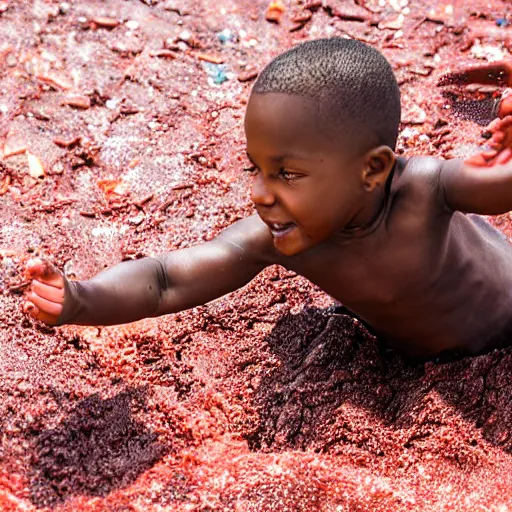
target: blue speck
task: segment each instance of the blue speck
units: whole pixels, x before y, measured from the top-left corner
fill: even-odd
[[[496,25],[500,27],[506,27],[509,23],[507,19],[505,18],[500,18],[496,19]]]
[[[231,30],[226,28],[220,32],[216,33],[217,37],[222,44],[226,44],[226,43],[234,41],[236,39],[235,35]]]
[[[207,62],[203,62],[203,67],[209,76],[212,80],[215,85],[220,85],[229,79],[226,72],[226,66],[221,64],[216,64]]]

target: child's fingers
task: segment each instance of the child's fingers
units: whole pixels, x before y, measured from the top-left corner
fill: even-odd
[[[490,122],[485,131],[488,132],[495,133],[493,132],[499,131],[499,127],[501,126],[502,119],[498,118],[497,118]]]
[[[22,308],[24,313],[28,314],[33,317],[36,318],[39,313],[39,309],[31,302],[26,300],[23,304]]]
[[[34,305],[39,309],[40,314],[45,313],[53,317],[58,317],[61,313],[63,308],[62,304],[53,302],[39,296],[33,292],[27,292],[27,299]],[[40,319],[40,315],[36,318]]]
[[[57,318],[59,318],[53,315],[50,315],[44,312],[39,312],[37,316],[35,318],[40,321],[46,324],[51,325],[58,325]]]
[[[502,148],[503,142],[505,138],[505,133],[501,132],[503,131],[498,131],[493,134],[491,138],[487,143],[488,146],[494,149],[498,150]]]
[[[497,115],[501,118],[503,118],[511,114],[512,114],[512,91],[509,87],[502,92],[499,102],[497,110]]]
[[[485,159],[483,155],[480,153],[477,154],[472,156],[465,160],[465,164],[477,167],[484,167],[488,165],[488,159]]]
[[[32,282],[32,291],[39,296],[52,302],[59,303],[63,304],[64,298],[64,288],[46,284],[35,279]]]
[[[28,314],[34,318],[47,324],[53,325],[57,324],[57,319],[55,316],[49,315],[45,313],[40,311],[33,303],[29,301],[25,301],[23,305],[23,309],[24,313]]]
[[[53,286],[60,287],[64,286],[61,272],[49,262],[36,258],[35,258],[28,261],[26,265],[26,271],[31,278],[41,280]]]
[[[498,165],[503,165],[509,161],[512,157],[512,149],[508,148],[507,148],[500,152],[493,164]]]

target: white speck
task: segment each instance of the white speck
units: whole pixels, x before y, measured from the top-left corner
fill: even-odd
[[[125,23],[127,27],[127,28],[131,30],[136,30],[138,29],[140,25],[139,24],[136,20],[129,20]]]
[[[191,40],[192,34],[187,30],[183,30],[185,31],[180,32],[179,36],[178,36],[180,40],[187,42]]]
[[[108,99],[105,104],[107,108],[112,110],[116,108],[119,102],[119,100],[115,99]]]
[[[107,236],[111,237],[117,233],[119,231],[115,228],[110,226],[103,227],[99,226],[92,229],[91,232],[92,236],[97,237],[103,236]]]
[[[484,45],[475,43],[471,49],[471,53],[477,58],[485,59],[491,62],[503,60],[506,58],[507,53],[502,49],[498,47],[490,45]]]

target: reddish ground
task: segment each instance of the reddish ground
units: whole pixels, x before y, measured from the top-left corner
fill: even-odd
[[[5,511],[410,511],[504,511],[512,509],[512,349],[446,364],[410,365],[397,354],[381,354],[377,342],[357,323],[328,309],[331,299],[302,279],[280,268],[271,268],[244,289],[207,306],[169,317],[113,328],[45,327],[22,316],[23,265],[33,254],[50,258],[75,278],[86,278],[121,260],[149,255],[207,240],[233,221],[250,213],[246,184],[241,176],[244,148],[242,120],[251,82],[246,80],[282,50],[304,39],[344,34],[376,45],[391,60],[402,87],[404,113],[399,152],[445,156],[467,155],[481,143],[481,126],[453,115],[435,83],[444,72],[469,62],[511,55],[512,26],[497,26],[496,19],[512,20],[512,9],[508,0],[438,1],[323,0],[318,2],[286,1],[280,24],[264,20],[268,1],[256,0],[130,0],[60,2],[0,0],[0,142],[5,148],[0,167],[0,319],[0,510]],[[512,228],[508,215],[495,220],[509,234]],[[225,70],[206,61],[223,59]]]

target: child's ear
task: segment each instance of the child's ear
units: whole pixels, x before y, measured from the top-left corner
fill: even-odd
[[[396,156],[392,149],[388,146],[383,145],[369,150],[365,157],[365,163],[362,175],[362,181],[364,189],[368,191],[371,191],[381,186],[384,187],[388,177],[394,166],[396,161]]]

